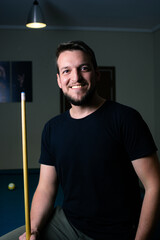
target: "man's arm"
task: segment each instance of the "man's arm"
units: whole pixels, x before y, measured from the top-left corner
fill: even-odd
[[[135,240],[149,240],[151,236],[156,221],[159,214],[160,202],[160,166],[157,155],[155,153],[154,155],[139,159],[133,161],[133,166],[135,170],[145,189],[145,194],[142,206],[139,223],[136,235]]]
[[[56,197],[58,185],[56,172],[55,167],[51,166],[43,165],[41,165],[39,182],[32,201],[31,212],[30,216],[31,220],[31,238],[29,238],[33,240],[37,239],[40,231],[43,227],[50,215],[52,214],[54,206],[54,202]],[[18,239],[24,239],[25,234],[24,234]]]

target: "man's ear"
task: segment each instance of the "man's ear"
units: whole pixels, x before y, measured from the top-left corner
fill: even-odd
[[[58,73],[57,74],[57,81],[59,88],[62,88],[61,85],[60,77]]]

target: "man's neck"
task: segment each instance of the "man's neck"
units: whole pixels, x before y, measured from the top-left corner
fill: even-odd
[[[87,104],[82,106],[78,106],[72,105],[72,108],[70,110],[70,114],[72,118],[79,119],[83,118],[89,115],[94,112],[100,107],[101,107],[106,100],[103,98],[97,95]]]

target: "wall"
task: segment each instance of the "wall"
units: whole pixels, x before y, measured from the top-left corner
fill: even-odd
[[[160,30],[155,33],[154,34],[154,48],[155,64],[154,63],[155,69],[154,68],[155,78],[155,87],[154,85],[155,91],[155,96],[154,94],[155,100],[155,106],[154,110],[155,110],[154,114],[155,120],[155,139],[158,147],[160,147],[160,105],[159,107],[160,99]],[[160,157],[160,152],[159,154],[159,159]]]
[[[0,61],[19,61],[28,60],[33,62],[33,103],[27,103],[27,112],[28,154],[29,168],[38,168],[38,160],[40,153],[40,148],[41,132],[46,121],[60,112],[59,91],[56,81],[56,74],[54,62],[55,52],[58,43],[69,40],[76,39],[80,39],[86,41],[95,51],[99,66],[116,66],[116,100],[133,107],[140,111],[142,115],[148,124],[154,136],[155,134],[155,121],[154,108],[155,104],[154,87],[154,83],[153,34],[149,33],[106,32],[82,31],[70,31],[36,30],[23,30],[0,30]],[[0,169],[15,169],[22,168],[21,135],[21,130],[20,103],[0,103]]]

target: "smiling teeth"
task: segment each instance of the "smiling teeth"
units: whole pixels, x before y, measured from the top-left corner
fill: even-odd
[[[81,85],[76,85],[78,86],[72,86],[72,88],[81,88]]]

